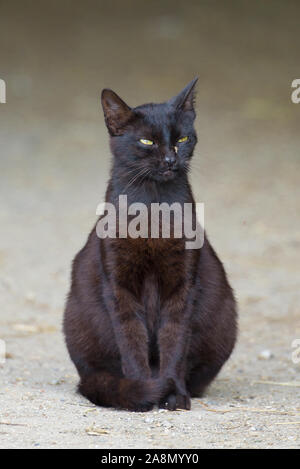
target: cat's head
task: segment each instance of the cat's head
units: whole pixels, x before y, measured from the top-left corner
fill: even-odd
[[[162,104],[146,104],[133,108],[129,107],[116,93],[109,89],[103,89],[102,94],[102,104],[106,123],[110,136],[110,141],[112,152],[116,160],[116,164],[131,176],[136,176],[136,181],[150,179],[160,182],[171,180],[188,170],[188,163],[193,153],[197,138],[194,126],[195,115],[194,104],[195,93],[194,89],[197,79],[193,79],[177,96]]]

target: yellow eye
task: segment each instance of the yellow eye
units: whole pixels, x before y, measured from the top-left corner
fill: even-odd
[[[182,143],[188,140],[188,138],[186,135],[185,137],[181,137],[183,138],[178,139],[178,143]]]
[[[145,139],[141,139],[139,140],[142,144],[147,145],[153,145],[153,141]]]

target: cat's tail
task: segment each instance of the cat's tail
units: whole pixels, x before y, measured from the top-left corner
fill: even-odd
[[[153,406],[160,400],[167,391],[158,379],[150,379],[145,381],[133,380],[112,375],[106,371],[99,371],[85,377],[82,377],[78,387],[79,392],[93,403],[101,406],[118,408],[141,412],[151,410]]]

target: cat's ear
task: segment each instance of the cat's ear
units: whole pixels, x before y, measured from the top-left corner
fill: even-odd
[[[121,135],[125,126],[133,116],[133,113],[131,109],[116,93],[109,89],[105,89],[102,91],[101,100],[106,124],[110,134],[113,136],[116,135]]]
[[[193,111],[194,109],[195,93],[195,86],[198,80],[198,78],[196,78],[190,82],[178,95],[172,98],[169,102],[169,104],[170,104],[177,109],[181,109],[185,111]]]

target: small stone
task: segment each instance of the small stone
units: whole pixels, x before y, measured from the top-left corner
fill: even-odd
[[[153,423],[154,419],[150,417],[146,417],[148,418],[145,418],[145,422],[148,423]]]
[[[27,293],[26,291],[25,297],[26,301],[31,302],[35,302],[36,300],[36,294],[32,291],[28,291]]]
[[[163,422],[163,427],[167,428],[171,428],[174,426],[169,422]]]
[[[271,359],[274,355],[273,354],[270,350],[266,349],[264,350],[263,350],[259,353],[258,358],[263,360],[267,360]]]

